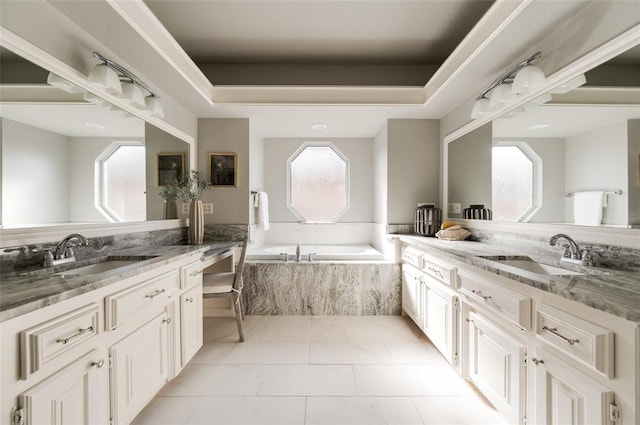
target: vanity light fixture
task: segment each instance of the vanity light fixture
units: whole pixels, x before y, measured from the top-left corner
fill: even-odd
[[[158,97],[150,88],[131,72],[122,66],[96,52],[93,52],[93,57],[103,62],[95,67],[89,75],[89,81],[97,84],[114,94],[121,95],[121,97],[133,106],[149,113],[153,116],[163,118],[164,116],[164,111]],[[114,77],[117,81],[117,85],[114,81]]]
[[[539,51],[514,66],[508,71],[492,82],[477,98],[474,104],[471,115],[471,119],[477,119],[485,115],[493,109],[499,109],[506,105],[513,99],[513,95],[518,95],[539,85],[544,83],[545,79],[540,78],[545,76],[540,69],[530,64],[542,56],[542,52]],[[528,67],[536,68],[532,70],[527,70],[519,80],[516,87],[514,87],[519,73]]]
[[[79,94],[84,92],[84,90],[71,83],[65,79],[55,74],[50,72],[47,79],[47,83],[68,93],[75,94]]]

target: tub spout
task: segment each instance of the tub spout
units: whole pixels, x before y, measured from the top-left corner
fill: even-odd
[[[300,242],[297,243],[296,252],[296,261],[299,262],[301,261],[302,253],[301,255],[302,247],[302,246]]]

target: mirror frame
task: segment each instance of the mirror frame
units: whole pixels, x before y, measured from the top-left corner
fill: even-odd
[[[89,83],[86,76],[57,58],[2,27],[0,34],[0,46],[6,48],[46,70],[54,73],[86,91],[104,99],[142,120],[149,123],[183,141],[189,145],[189,170],[197,161],[197,154],[195,138],[162,119],[148,115],[128,104],[118,97],[96,87]],[[68,224],[56,226],[0,229],[0,247],[5,247],[55,241],[63,238],[71,232],[81,233],[89,237],[96,237],[116,234],[187,227],[186,219],[176,219],[174,220],[157,220],[136,222],[118,223]]]
[[[470,121],[461,127],[443,137],[441,164],[441,197],[443,206],[448,206],[448,147],[450,143],[480,127],[489,124],[494,120],[524,105],[562,83],[578,75],[586,72],[617,56],[640,43],[640,26],[636,26],[595,49],[577,60],[567,65],[547,78],[545,84],[530,92],[519,97],[517,101],[482,118]],[[637,249],[640,242],[640,229],[629,228],[595,227],[564,224],[522,223],[518,222],[469,220],[448,217],[448,208],[443,208],[444,220],[450,220],[473,229],[497,232],[526,233],[532,235],[547,237],[553,233],[563,232],[568,233],[578,240],[629,247]]]

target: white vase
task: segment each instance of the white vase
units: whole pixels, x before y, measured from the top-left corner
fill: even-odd
[[[202,244],[204,239],[204,219],[203,206],[202,201],[199,200],[190,202],[189,219],[189,236],[190,244],[197,245]]]

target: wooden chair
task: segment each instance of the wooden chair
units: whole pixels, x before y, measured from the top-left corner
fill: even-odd
[[[243,279],[243,271],[248,241],[248,236],[243,243],[240,258],[234,272],[228,272],[204,274],[203,279],[203,298],[214,298],[227,297],[231,298],[238,329],[240,343],[244,341],[244,332],[243,328],[244,310],[242,299]]]

